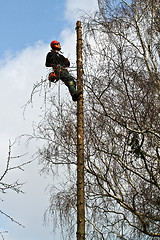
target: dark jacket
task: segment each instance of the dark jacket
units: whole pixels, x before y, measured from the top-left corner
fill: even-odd
[[[56,52],[52,50],[47,54],[46,59],[46,61],[45,66],[47,67],[51,67],[56,68],[57,64],[58,65],[66,67],[69,67],[70,65],[70,64],[69,60],[62,55],[57,52]]]

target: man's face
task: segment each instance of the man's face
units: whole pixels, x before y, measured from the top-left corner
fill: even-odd
[[[60,43],[56,45],[57,50],[61,50],[61,46]]]

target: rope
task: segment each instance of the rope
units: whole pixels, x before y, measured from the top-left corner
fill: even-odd
[[[62,109],[61,102],[61,85],[59,80],[58,83],[58,130],[60,130],[61,124],[61,107]],[[58,160],[60,156],[61,148],[60,146],[57,146],[55,150],[56,150],[56,155],[55,156],[57,159]]]
[[[61,112],[61,88],[60,81],[58,81],[58,112],[59,122],[59,126],[60,126]]]

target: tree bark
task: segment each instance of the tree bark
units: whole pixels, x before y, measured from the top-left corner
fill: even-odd
[[[84,192],[84,133],[83,106],[83,78],[82,73],[83,75],[82,60],[82,35],[81,22],[77,21],[76,27],[77,31],[77,90],[82,92],[77,102],[77,240],[84,240],[85,238],[85,211]]]

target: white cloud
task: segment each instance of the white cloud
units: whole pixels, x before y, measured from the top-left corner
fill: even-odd
[[[65,29],[61,32],[61,34],[60,38],[63,39],[62,42],[62,53],[64,50],[65,57],[68,57],[71,62],[76,63],[76,36],[75,31],[70,30],[72,29],[67,28]]]
[[[65,16],[68,21],[75,22],[79,20],[78,18],[85,13],[89,12],[90,14],[96,10],[97,10],[97,2],[99,1],[95,0],[67,0],[66,7],[66,11]]]
[[[1,134],[8,132],[10,138],[19,134],[22,129],[22,124],[24,124],[22,112],[23,112],[22,107],[28,100],[34,83],[40,80],[42,76],[45,77],[46,75],[46,69],[44,65],[45,55],[48,50],[48,46],[38,41],[34,46],[24,49],[20,52],[13,56],[12,55],[8,58],[4,60],[5,65],[1,63],[0,68],[1,93],[0,96],[0,110],[1,114],[0,123],[0,128]]]

